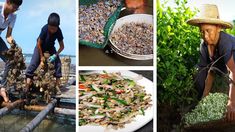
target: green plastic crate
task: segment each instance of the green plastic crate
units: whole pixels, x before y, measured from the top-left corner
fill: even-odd
[[[105,39],[103,43],[102,44],[90,42],[85,40],[80,40],[79,38],[79,44],[87,46],[94,48],[104,48],[108,43],[110,34],[114,26],[123,6],[123,0],[116,10],[110,17],[106,23],[104,27],[104,33]],[[97,3],[100,0],[79,0],[79,5],[88,5]]]

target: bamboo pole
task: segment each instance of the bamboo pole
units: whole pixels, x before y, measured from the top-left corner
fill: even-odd
[[[22,129],[21,130],[20,132],[30,132],[34,130],[41,122],[46,116],[55,106],[57,102],[57,100],[55,99],[49,103],[44,110],[39,113],[35,118]]]
[[[23,103],[24,103],[25,100],[21,99],[19,100],[18,100],[12,103],[7,104],[5,107],[0,109],[0,118],[9,112],[17,107]]]

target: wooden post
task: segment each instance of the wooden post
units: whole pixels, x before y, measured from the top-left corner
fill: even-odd
[[[17,107],[23,103],[24,103],[25,100],[21,99],[19,100],[18,100],[12,103],[10,103],[4,107],[5,108],[0,109],[0,118],[9,112]]]
[[[21,130],[20,132],[32,132],[41,122],[46,116],[55,106],[57,102],[57,100],[55,99],[49,103],[44,110],[39,113],[35,118],[22,129]]]

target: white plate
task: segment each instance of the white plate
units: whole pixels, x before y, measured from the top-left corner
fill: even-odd
[[[131,14],[133,15],[129,15],[119,18],[116,22],[111,33],[112,35],[117,29],[118,31],[118,28],[122,27],[124,24],[133,22],[140,23],[145,23],[153,25],[153,17],[152,15],[144,14]],[[111,37],[109,38],[111,45],[111,47],[114,51],[115,52],[121,56],[122,56],[129,59],[140,60],[148,60],[153,59],[153,54],[145,55],[132,54],[121,51],[112,41]]]
[[[83,126],[79,126],[79,132],[132,132],[136,130],[137,130],[145,125],[153,119],[153,106],[152,106],[146,110],[145,111],[145,115],[137,115],[137,116],[132,119],[134,119],[132,122],[125,125],[124,128],[120,128],[117,130],[112,129],[108,129],[102,126],[87,125]],[[152,100],[151,104],[153,105],[153,92],[154,94],[153,82],[144,77],[143,77],[140,75],[130,71],[107,71],[108,73],[113,72],[120,72],[122,76],[135,80],[137,83],[138,84],[145,87],[146,93],[151,94],[151,98]],[[103,73],[103,71],[94,71],[90,72],[82,73],[84,76],[84,74],[99,73]]]

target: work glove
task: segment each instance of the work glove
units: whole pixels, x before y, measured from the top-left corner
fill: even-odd
[[[49,62],[54,62],[55,61],[57,56],[55,54],[49,57]]]

